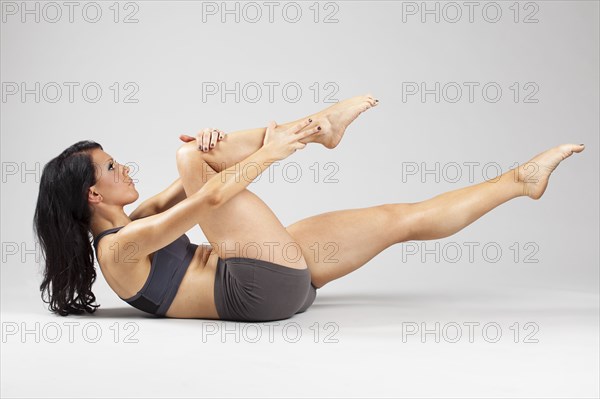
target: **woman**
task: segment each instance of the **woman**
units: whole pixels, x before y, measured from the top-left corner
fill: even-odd
[[[357,269],[386,248],[403,241],[440,239],[454,234],[497,206],[519,195],[539,199],[545,191],[550,175],[562,160],[583,149],[583,145],[563,144],[539,154],[529,162],[488,181],[448,192],[422,202],[383,204],[361,209],[340,210],[310,217],[285,228],[266,204],[246,187],[272,163],[281,160],[312,142],[334,149],[341,140],[348,125],[360,114],[378,103],[371,95],[352,97],[301,120],[278,126],[271,121],[266,128],[240,131],[225,135],[217,129],[205,129],[196,139],[186,136],[176,155],[179,178],[164,191],[145,201],[128,217],[122,208],[140,197],[128,175],[129,170],[110,157],[99,144],[85,140],[70,147],[44,167],[34,220],[34,228],[45,255],[46,265],[41,292],[51,311],[61,315],[93,313],[97,307],[91,287],[96,277],[92,247],[88,236],[91,231],[97,260],[107,282],[119,297],[138,309],[159,316],[178,318],[198,318],[246,321],[267,321],[284,319],[305,311],[314,300],[318,288]],[[191,244],[185,233],[198,223],[211,245]],[[322,255],[333,242],[335,249],[333,259]],[[315,245],[320,246],[321,257],[315,257]]]

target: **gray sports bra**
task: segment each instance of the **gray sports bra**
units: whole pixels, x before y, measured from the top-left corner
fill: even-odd
[[[144,285],[138,293],[129,298],[120,298],[124,301],[136,308],[148,313],[163,317],[167,311],[174,299],[182,279],[193,257],[198,245],[191,243],[188,237],[184,234],[168,245],[155,252],[152,260],[150,273]],[[103,231],[94,238],[94,246],[96,253],[96,258],[98,261],[98,251],[97,246],[100,239],[107,234],[115,233],[125,226],[121,226]]]

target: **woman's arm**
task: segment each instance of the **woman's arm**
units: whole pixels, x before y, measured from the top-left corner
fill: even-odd
[[[163,212],[186,198],[186,195],[180,178],[177,178],[171,185],[161,192],[144,201],[133,211],[129,217],[131,220],[135,220]]]
[[[287,123],[276,128],[280,131],[287,131],[288,138],[287,142],[272,143],[268,146],[264,145],[242,161],[234,164],[211,178],[206,184],[218,178],[218,182],[213,182],[212,187],[216,189],[217,196],[226,202],[246,187],[259,175],[273,163],[288,156],[294,149],[303,148],[306,144],[294,143],[318,131],[318,127],[308,130],[301,134],[297,133],[313,120],[309,119],[295,124]],[[130,216],[131,221],[164,212],[185,199],[186,194],[180,177],[165,190],[143,202]],[[268,142],[270,136],[274,134],[276,124],[268,126],[267,130],[270,134],[265,133]],[[248,168],[246,166],[259,166],[259,170],[254,167]]]
[[[156,199],[157,213],[163,212],[186,198],[186,194],[184,190],[183,184],[180,177],[173,182],[170,186],[160,193],[156,195]]]
[[[212,193],[212,197],[215,202],[215,206],[218,207],[225,203],[247,187],[254,179],[265,171],[272,163],[284,159],[299,149],[303,148],[307,145],[298,141],[319,131],[320,126],[298,133],[313,120],[309,119],[290,127],[277,127],[274,121],[269,122],[265,134],[263,146],[243,160],[222,171],[211,178],[204,184],[208,192]]]
[[[181,178],[177,178],[171,185],[161,192],[146,200],[131,213],[130,219],[135,220],[157,214],[165,211],[183,200],[187,197],[182,183]],[[180,135],[180,139],[185,142],[196,140],[199,145],[206,145],[208,152],[208,147],[214,147],[216,142],[220,142],[224,137],[225,134],[219,129],[205,128],[199,133],[197,138],[185,135]]]
[[[264,144],[261,148],[242,161],[218,173],[211,178],[196,192],[165,211],[140,220],[133,221],[117,232],[113,238],[117,243],[126,244],[135,243],[137,254],[147,255],[171,243],[195,225],[200,223],[203,217],[228,201],[249,185],[253,180],[267,169],[272,163],[285,158],[297,150],[306,147],[299,140],[317,132],[318,127],[301,133],[297,133],[311,121],[298,124],[295,128],[276,130],[274,122],[270,122],[266,131]],[[180,183],[176,182],[170,186],[175,192]]]
[[[135,251],[136,257],[141,255],[145,256],[156,251],[172,242],[202,220],[204,216],[234,196],[246,187],[272,163],[283,158],[278,156],[277,148],[263,146],[263,147],[239,163],[213,176],[196,192],[165,211],[129,223],[112,237],[115,243],[123,246],[135,243]],[[172,189],[176,192],[176,188],[181,184],[176,181],[166,190],[162,194]],[[148,200],[150,205],[154,197],[155,205],[160,202],[155,199],[161,195],[159,194]],[[131,263],[131,250],[128,254]],[[129,251],[117,251],[124,254]]]
[[[280,159],[268,147],[264,146],[240,162],[224,170],[210,178],[204,185],[205,188],[208,192],[213,193],[214,200],[216,207],[225,203],[247,187],[255,178],[261,174],[273,163]]]

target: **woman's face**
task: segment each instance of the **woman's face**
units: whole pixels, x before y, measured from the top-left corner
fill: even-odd
[[[90,187],[90,198],[98,202],[98,197],[95,193],[100,194],[102,203],[109,205],[114,205],[123,206],[134,202],[138,199],[139,195],[129,175],[129,168],[121,164],[108,154],[100,149],[95,149],[91,152],[96,176],[97,182],[94,186]]]

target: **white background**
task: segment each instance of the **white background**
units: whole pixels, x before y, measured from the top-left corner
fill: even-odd
[[[362,1],[276,3],[271,24],[266,3],[172,1],[96,2],[103,13],[96,24],[84,20],[95,16],[95,6],[79,2],[69,23],[68,7],[58,3],[63,16],[53,23],[57,9],[32,2],[2,2],[1,47],[2,262],[1,277],[1,312],[2,324],[1,393],[6,397],[240,396],[245,397],[328,396],[433,396],[598,397],[598,381],[598,255],[599,9],[597,1],[477,2],[471,23],[467,5],[456,3],[463,16],[453,24],[456,9],[439,2],[426,2],[428,9],[440,9],[439,23],[432,14],[421,15],[422,2]],[[43,263],[33,237],[32,220],[43,165],[71,144],[84,139],[97,141],[120,162],[138,167],[133,176],[141,198],[126,211],[130,212],[143,200],[165,188],[178,177],[174,158],[181,133],[192,134],[206,126],[232,131],[263,126],[271,119],[281,123],[318,111],[334,101],[371,92],[382,102],[353,123],[335,151],[312,144],[284,161],[302,169],[302,178],[296,182],[276,168],[271,181],[264,175],[248,187],[266,201],[284,225],[322,212],[396,202],[414,202],[485,180],[483,165],[499,165],[504,171],[560,143],[586,143],[586,150],[562,163],[553,174],[543,199],[518,198],[502,205],[453,236],[437,241],[411,242],[431,249],[448,243],[465,249],[458,261],[406,254],[404,244],[387,249],[359,270],[322,288],[309,311],[279,324],[270,343],[267,325],[257,324],[263,338],[252,344],[257,329],[242,334],[243,324],[197,320],[156,320],[120,301],[100,275],[93,289],[101,306],[94,316],[59,318],[48,313],[38,294]],[[432,175],[402,177],[408,164],[433,170],[435,163],[463,165],[463,176],[455,182]],[[427,328],[461,326],[463,335],[456,344],[441,332],[439,344],[431,334],[406,335],[409,327],[423,323]],[[9,94],[7,87],[24,82],[29,89],[55,82],[64,90],[56,103],[50,85],[37,103],[33,95]],[[433,96],[406,95],[410,82],[433,89],[436,81],[450,90],[436,103]],[[206,94],[207,83],[234,89],[236,82],[250,91],[224,96]],[[80,88],[91,81],[103,89],[99,102],[86,101]],[[497,103],[483,98],[481,88],[491,82],[503,90]],[[501,327],[502,335],[495,344],[480,329],[488,322]],[[496,262],[485,258],[481,248],[491,242],[504,251]],[[103,337],[93,344],[81,333],[83,326],[99,327]],[[126,82],[137,86],[136,103],[123,102]],[[281,89],[286,83],[303,91],[297,98],[285,97]],[[188,232],[191,241],[199,244],[206,240],[199,227]],[[335,163],[334,183],[325,183],[327,161]],[[239,344],[233,335],[220,336],[226,327],[241,330]],[[39,23],[33,13],[22,16],[22,6],[39,9]],[[471,263],[465,243],[479,243]],[[55,322],[63,335],[57,344],[51,342]],[[71,103],[65,82],[78,82]],[[79,322],[70,343],[66,322]],[[538,342],[525,342],[528,321]],[[478,323],[472,343],[467,336],[469,322]],[[470,103],[465,82],[478,83]],[[470,181],[464,164],[478,162]],[[463,89],[460,100],[451,102],[456,84]],[[134,330],[137,343],[127,343],[123,335]],[[115,104],[111,87],[116,81],[121,91]],[[302,338],[293,344],[293,327],[300,327]],[[315,183],[311,165],[317,162],[321,174]],[[21,335],[23,328],[35,330],[37,321],[40,333]],[[503,12],[497,22],[488,22],[498,8]],[[271,102],[266,81],[276,85]],[[280,327],[292,326],[286,341]],[[515,242],[520,249],[517,259],[511,247]],[[137,23],[122,22],[130,13]],[[263,88],[259,99],[251,86]],[[202,336],[213,326],[218,334]],[[524,261],[529,253],[538,263]],[[225,6],[236,13],[222,15]],[[298,8],[303,14],[292,24]],[[114,343],[114,328],[121,333]],[[486,177],[496,176],[493,166]],[[527,15],[538,22],[525,23]],[[521,97],[514,101],[515,86]]]

